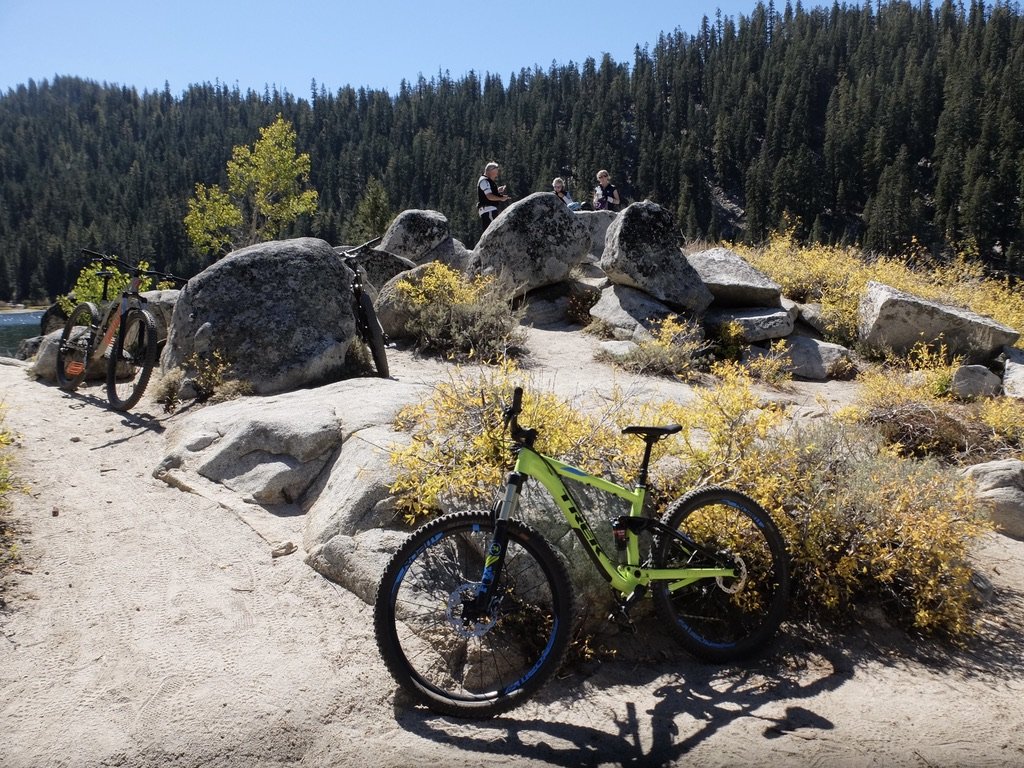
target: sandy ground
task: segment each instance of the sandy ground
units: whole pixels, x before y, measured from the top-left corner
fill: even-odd
[[[982,638],[968,650],[913,644],[881,624],[817,638],[789,628],[767,658],[742,667],[707,667],[644,637],[610,634],[608,642],[630,660],[586,665],[550,683],[534,701],[493,722],[467,722],[435,716],[399,696],[376,651],[369,606],[304,566],[301,552],[273,559],[272,540],[289,537],[301,544],[301,517],[277,519],[271,532],[206,499],[170,488],[150,476],[163,454],[163,432],[174,418],[146,400],[129,416],[106,409],[100,384],[71,395],[27,378],[22,367],[0,364],[0,397],[7,407],[5,426],[19,435],[13,452],[30,493],[13,497],[14,516],[26,539],[20,568],[8,577],[5,609],[0,614],[0,766],[345,766],[613,765],[782,766],[1024,766],[1024,544],[994,535],[978,553],[982,571],[995,587]],[[586,364],[593,342],[575,333],[534,333],[532,371],[568,393],[586,390],[599,368]],[[391,357],[394,375],[419,380],[446,375],[444,366],[398,352]],[[804,385],[792,395],[811,404],[818,395],[841,399],[843,391]],[[659,391],[663,383],[633,381],[638,396]]]

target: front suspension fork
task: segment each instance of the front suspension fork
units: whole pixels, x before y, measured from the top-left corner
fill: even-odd
[[[478,615],[489,614],[493,608],[508,546],[508,522],[518,507],[521,490],[527,476],[513,471],[509,476],[504,497],[494,510],[494,529],[488,545],[478,591],[472,602],[472,610]]]

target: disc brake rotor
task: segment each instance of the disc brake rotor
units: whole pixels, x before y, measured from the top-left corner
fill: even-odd
[[[737,555],[733,555],[732,559],[734,563],[733,567],[736,571],[736,575],[732,577],[716,577],[716,583],[721,590],[729,594],[735,594],[742,589],[747,579],[747,568],[743,559]]]
[[[475,599],[482,585],[478,583],[466,583],[455,589],[449,596],[446,617],[450,625],[459,636],[463,638],[481,637],[485,634],[498,622],[495,615],[479,617],[475,620],[468,620],[464,618],[465,606]]]

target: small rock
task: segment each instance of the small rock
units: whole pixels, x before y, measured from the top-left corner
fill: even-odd
[[[293,542],[288,541],[280,544],[273,548],[271,553],[273,558],[277,558],[289,555],[296,551],[297,547]]]

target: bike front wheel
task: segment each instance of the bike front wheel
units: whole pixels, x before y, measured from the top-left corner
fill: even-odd
[[[126,411],[135,406],[141,398],[148,384],[156,361],[157,351],[156,324],[151,314],[145,309],[132,308],[127,312],[110,350],[107,368],[107,393],[110,406],[116,410]]]
[[[474,605],[494,527],[491,515],[485,512],[458,512],[440,518],[415,531],[394,555],[385,570],[375,598],[374,623],[378,647],[393,678],[416,699],[438,713],[467,717],[490,717],[513,708],[530,696],[559,668],[569,643],[573,618],[571,586],[563,563],[538,532],[518,521],[508,522],[509,544],[493,600],[482,611]]]
[[[669,627],[681,645],[694,655],[709,661],[723,662],[749,655],[764,646],[776,632],[786,612],[790,590],[789,560],[783,538],[767,512],[745,494],[722,488],[707,488],[690,493],[671,504],[661,520],[672,531],[659,534],[654,543],[653,556],[655,568],[732,568],[735,576],[702,578],[690,583],[659,581],[652,588],[657,613]]]
[[[379,377],[389,378],[389,368],[387,359],[384,333],[374,308],[372,299],[365,293],[359,293],[359,310],[364,331],[364,340],[369,348]]]
[[[83,302],[76,306],[66,321],[57,350],[56,375],[59,388],[70,391],[76,389],[85,378],[95,344],[96,330],[99,324],[99,310],[93,302]]]

